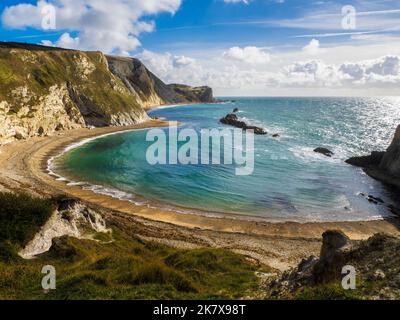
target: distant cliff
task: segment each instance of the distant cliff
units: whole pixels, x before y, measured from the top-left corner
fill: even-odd
[[[383,182],[400,188],[400,124],[396,131],[392,142],[386,152],[372,152],[371,155],[351,158],[346,161],[347,163],[364,168],[365,172],[374,178]]]
[[[174,103],[213,102],[212,89],[206,87],[196,88],[180,85],[166,85],[146,68],[138,59],[107,57],[102,52],[86,52],[18,43],[0,43],[0,145],[16,139],[23,139],[34,136],[52,135],[58,131],[90,126],[118,126],[134,124],[149,119],[144,109],[155,106]]]
[[[141,103],[146,108],[167,104],[191,103],[198,102],[214,102],[212,89],[208,87],[192,87],[184,85],[174,84],[167,85],[145,67],[143,63],[137,59],[120,57],[107,56],[107,58],[111,72],[118,77]]]

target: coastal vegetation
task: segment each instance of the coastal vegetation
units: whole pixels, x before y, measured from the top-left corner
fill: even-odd
[[[274,299],[325,300],[400,299],[400,257],[398,253],[400,249],[400,242],[398,238],[383,234],[377,234],[365,241],[353,242],[342,232],[332,230],[324,233],[320,257],[310,257],[304,260],[294,269],[288,270],[278,277],[269,281],[265,287],[267,298]],[[348,286],[350,277],[345,277],[350,274],[352,278],[352,285]],[[352,273],[347,273],[350,268]]]
[[[100,52],[87,52],[26,44],[1,42],[0,50],[0,144],[35,136],[56,135],[59,131],[87,127],[121,126],[134,124],[149,119],[144,109],[165,104],[176,103],[214,102],[212,89],[208,87],[193,87],[181,85],[167,85],[150,72],[139,60],[106,56]]]
[[[140,239],[115,228],[111,234],[98,233],[93,241],[66,237],[54,239],[50,251],[30,260],[24,260],[16,254],[31,240],[51,214],[57,203],[56,199],[40,199],[25,195],[1,193],[0,201],[0,299],[229,299],[250,297],[259,291],[259,282],[255,272],[270,269],[244,257],[226,250],[206,248],[202,249],[180,250]],[[40,271],[45,264],[55,266],[57,278],[57,290],[44,291],[41,286],[41,281],[44,275]]]
[[[279,272],[259,262],[267,252],[284,268],[279,256],[271,250],[274,244],[252,246],[257,258],[240,255],[228,250],[211,248],[179,249],[148,240],[157,238],[145,234],[139,237],[134,228],[124,227],[112,220],[114,212],[107,211],[107,226],[112,232],[96,232],[90,237],[59,236],[51,238],[52,244],[49,250],[29,260],[21,258],[21,250],[27,246],[60,207],[60,198],[39,198],[23,193],[0,193],[0,299],[225,299],[256,298],[279,299],[400,299],[400,276],[400,239],[379,233],[366,241],[352,241],[340,232],[330,231],[324,234],[323,245],[320,256],[305,259],[295,268]],[[123,126],[147,120],[146,108],[167,103],[215,102],[209,87],[190,87],[183,85],[166,85],[148,70],[139,60],[106,56],[99,52],[84,52],[39,46],[1,43],[0,51],[0,144],[37,136],[56,135],[58,131],[87,127]],[[306,176],[312,188],[302,188],[306,201],[318,200],[319,209],[315,217],[322,218],[338,200],[330,195],[352,179],[350,166],[342,166],[339,171],[329,162]],[[400,174],[400,126],[391,145],[386,152],[373,152],[371,156],[350,159],[348,163],[362,167],[370,176],[387,184],[395,193]],[[290,214],[291,219],[297,212],[296,206],[284,192],[262,189],[257,202],[264,213],[266,203],[280,204],[277,210]],[[290,244],[276,250],[286,251],[298,239],[295,249],[303,256],[311,254],[302,245],[313,240],[317,251],[319,234],[309,238],[297,231],[296,236],[290,233],[278,238]],[[375,209],[382,209],[398,215],[400,211],[392,201],[368,194],[360,193],[353,197],[364,198]],[[345,290],[341,284],[341,269],[345,264],[353,266],[357,271],[357,287],[353,290]],[[219,121],[224,124],[255,130],[257,134],[266,135],[264,128],[249,125],[236,115],[240,110],[236,109]],[[57,288],[53,290],[42,290],[42,266],[53,265],[57,273]],[[274,171],[286,174],[274,177],[278,185],[294,186],[295,192],[299,189],[293,181],[294,177],[301,176],[298,171],[288,174],[290,167],[282,167]],[[238,239],[235,248],[231,239],[227,239],[223,246],[244,253],[249,252],[248,243],[232,232]],[[244,189],[239,183],[222,183],[213,189],[206,179],[207,190],[221,190],[221,185],[226,186],[220,196],[226,201],[229,187]],[[298,165],[307,155],[307,150],[296,145],[289,151]],[[6,174],[12,189],[29,189],[30,185],[23,181],[16,188],[12,187],[24,173],[18,175]],[[325,148],[310,148],[310,152],[332,157],[335,153]],[[91,223],[91,212],[78,198],[75,202],[82,206],[82,214]],[[149,170],[143,176],[147,183],[161,184]],[[346,202],[338,208],[347,219],[352,213]],[[330,178],[336,171],[347,177],[331,184]],[[213,246],[218,238],[210,238],[195,247]],[[61,219],[72,220],[74,215],[67,206]],[[250,228],[245,228],[256,237],[264,237]],[[287,257],[293,265],[302,258]],[[208,205],[214,209],[217,203],[207,198]],[[258,187],[266,181],[260,174],[262,180],[252,184]],[[234,200],[230,203],[243,205],[244,199]],[[193,179],[198,186],[200,179],[195,171]],[[317,135],[313,132],[306,137],[311,136],[313,145]],[[211,177],[214,183],[217,177],[206,173],[205,178]],[[17,155],[3,159],[17,161]],[[168,176],[174,177],[173,170],[169,168]],[[180,241],[178,236],[167,243]],[[273,168],[266,161],[264,168]],[[195,231],[191,230],[187,232],[192,237]],[[314,196],[318,191],[321,201]],[[275,133],[272,137],[278,138],[281,134]],[[397,220],[392,224],[398,230]],[[170,190],[168,185],[160,191]],[[322,145],[332,145],[319,140]],[[303,123],[310,123],[307,116]],[[200,202],[201,209],[207,205]],[[278,150],[286,152],[288,148]],[[265,238],[274,238],[268,234]]]
[[[68,237],[55,238],[49,251],[29,260],[23,259],[17,254],[38,232],[57,206],[60,199],[41,199],[24,194],[0,193],[0,299],[238,299],[243,298],[317,300],[400,299],[400,264],[398,252],[400,245],[399,239],[381,234],[373,237],[367,241],[350,242],[344,234],[334,231],[325,232],[320,258],[311,257],[302,261],[298,267],[281,273],[244,256],[226,250],[205,248],[181,250],[150,241],[145,241],[114,225],[111,233],[97,233],[93,240]],[[356,290],[344,290],[340,270],[343,264],[353,265],[357,271]],[[55,290],[43,290],[41,286],[43,266],[55,266],[57,281]]]

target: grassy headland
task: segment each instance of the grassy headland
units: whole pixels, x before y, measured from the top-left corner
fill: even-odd
[[[210,249],[179,250],[151,242],[143,241],[114,228],[111,235],[97,234],[97,241],[64,237],[54,240],[50,251],[32,260],[24,260],[16,254],[26,243],[30,241],[54,210],[55,200],[43,200],[24,195],[3,194],[0,197],[0,245],[1,249],[0,262],[0,299],[228,299],[252,296],[258,289],[258,280],[254,272],[264,267],[226,250]],[[41,287],[42,274],[41,270],[44,265],[53,265],[57,270],[57,289],[53,291],[44,291]]]

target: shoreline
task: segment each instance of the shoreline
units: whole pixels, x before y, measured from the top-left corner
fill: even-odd
[[[96,138],[101,135],[168,125],[168,121],[152,120],[140,124],[126,127],[114,127],[98,128],[90,130],[85,128],[62,132],[58,135],[50,137],[38,137],[16,142],[0,147],[0,191],[12,190],[18,192],[30,192],[43,196],[65,195],[76,198],[89,205],[99,208],[107,214],[123,220],[128,220],[133,224],[140,222],[144,227],[138,232],[146,238],[174,245],[186,247],[198,243],[201,238],[210,246],[230,248],[234,251],[250,255],[275,267],[283,270],[298,263],[301,259],[313,254],[318,256],[322,232],[331,229],[338,229],[344,232],[353,240],[364,240],[376,233],[381,232],[400,237],[400,222],[398,218],[384,220],[345,222],[279,222],[275,223],[271,222],[245,220],[226,217],[212,217],[161,210],[138,205],[85,190],[78,186],[68,186],[64,181],[58,181],[47,172],[47,161],[61,152],[68,146],[88,138]],[[159,227],[159,232],[149,236],[147,230],[152,227]],[[166,234],[157,236],[160,232]]]
[[[46,171],[58,181],[62,182],[68,186],[84,187],[95,194],[107,196],[120,201],[129,202],[139,207],[147,207],[151,209],[170,212],[174,212],[180,214],[199,216],[218,219],[225,219],[234,220],[239,222],[244,221],[248,221],[262,223],[271,223],[275,224],[284,223],[296,223],[300,224],[315,223],[348,223],[382,221],[393,217],[372,217],[369,219],[339,220],[331,220],[311,221],[304,219],[303,221],[299,218],[294,218],[290,220],[275,218],[276,219],[262,217],[248,213],[240,213],[216,211],[204,210],[196,208],[181,206],[165,202],[148,199],[144,196],[136,194],[103,184],[98,184],[88,181],[80,181],[79,177],[74,178],[57,171],[55,161],[67,153],[86,144],[98,139],[112,135],[143,130],[146,130],[146,127],[141,129],[131,129],[109,133],[77,141],[67,146],[59,153],[51,156],[47,161]],[[122,194],[128,197],[117,196]]]

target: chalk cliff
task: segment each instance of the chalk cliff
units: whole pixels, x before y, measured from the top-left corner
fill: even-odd
[[[60,131],[84,127],[119,126],[135,124],[149,119],[145,109],[155,106],[174,103],[213,102],[212,89],[205,87],[196,88],[180,85],[167,85],[154,75],[138,59],[105,56],[102,52],[86,52],[28,44],[0,42],[0,145],[18,139],[25,139],[29,137],[51,135]]]
[[[186,85],[174,84],[167,85],[145,67],[143,63],[137,59],[133,58],[128,58],[107,56],[111,72],[119,78],[142,105],[145,109],[152,107],[165,104],[196,103],[197,102],[214,102],[213,93],[211,88],[205,86],[201,87],[191,87]]]

